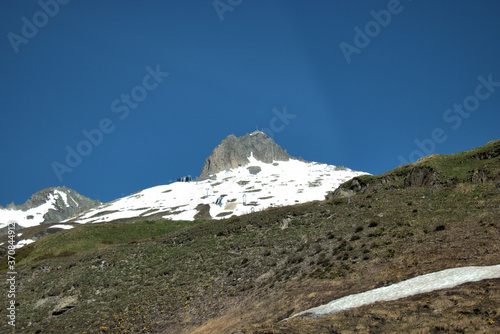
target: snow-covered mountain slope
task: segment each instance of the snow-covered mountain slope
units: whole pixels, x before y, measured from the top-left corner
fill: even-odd
[[[47,213],[49,209],[55,209],[55,203],[57,198],[60,197],[67,201],[66,194],[58,191],[53,192],[55,193],[49,195],[47,202],[39,206],[29,209],[25,211],[16,209],[0,209],[0,228],[6,226],[9,221],[15,221],[20,225],[24,227],[28,227],[35,226],[41,224],[44,220],[43,216]]]
[[[55,188],[48,188],[35,193],[26,203],[17,206],[11,205],[6,208],[0,208],[0,228],[6,227],[9,221],[14,221],[19,225],[25,228],[39,225],[43,223],[51,223],[72,217],[81,212],[97,206],[102,203],[89,199],[79,194],[74,190],[63,187],[57,187]]]
[[[213,218],[222,218],[234,215],[240,215],[274,206],[281,206],[317,200],[323,200],[327,192],[335,189],[342,183],[356,176],[367,173],[353,171],[346,168],[312,162],[305,162],[297,160],[281,161],[276,161],[272,163],[265,163],[254,158],[252,154],[248,158],[250,164],[229,170],[219,172],[202,181],[178,182],[167,185],[153,187],[100,206],[66,222],[87,223],[97,223],[129,218],[146,219],[160,216],[165,219],[180,220],[194,220],[200,212],[205,213],[204,217],[208,217],[207,212]]]

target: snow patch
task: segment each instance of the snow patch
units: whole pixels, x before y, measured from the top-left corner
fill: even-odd
[[[79,205],[71,196],[70,198],[77,207],[79,206]]]
[[[442,289],[452,288],[465,283],[478,281],[486,279],[500,278],[500,265],[494,265],[494,266],[454,268],[419,276],[385,287],[375,289],[364,292],[343,297],[332,301],[327,304],[306,310],[296,314],[286,320],[305,314],[312,314],[308,317],[316,317],[339,312],[365,305],[372,304],[381,301],[390,301]]]
[[[15,249],[20,248],[26,245],[33,243],[36,240],[30,239],[24,239],[26,240],[22,240],[17,243],[14,247]]]
[[[70,229],[74,227],[75,226],[70,225],[56,224],[58,225],[53,225],[48,228],[55,228],[66,229]]]
[[[68,202],[67,194],[58,190],[53,191],[60,196],[63,200],[65,204],[66,207],[69,207]]]

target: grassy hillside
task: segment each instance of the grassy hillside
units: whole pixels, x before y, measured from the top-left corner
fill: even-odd
[[[401,166],[393,170],[381,175],[368,175],[356,177],[342,185],[332,195],[332,197],[342,197],[342,195],[358,193],[375,192],[381,190],[401,189],[414,186],[421,187],[443,188],[455,186],[458,184],[463,184],[494,183],[498,185],[500,181],[500,140],[497,140],[475,149],[450,155],[433,155],[425,157],[414,163]]]
[[[33,244],[18,267],[17,320],[19,333],[329,333],[432,332],[491,333],[500,332],[500,280],[484,281],[386,303],[380,303],[324,317],[279,322],[290,315],[343,296],[383,286],[419,275],[447,268],[475,265],[491,265],[500,263],[500,227],[499,140],[479,149],[448,156],[432,156],[379,176],[360,177],[346,183],[327,200],[271,209],[221,221],[191,222],[171,222],[89,225],[51,235]],[[2,299],[0,315],[5,320],[7,301]],[[1,279],[0,288],[7,292],[7,280]],[[0,331],[9,332],[8,326],[2,321]]]
[[[58,257],[79,256],[115,245],[122,245],[163,235],[188,227],[202,223],[202,221],[145,221],[134,223],[109,223],[81,225],[69,230],[64,230],[57,233],[51,234],[37,242],[24,247],[17,252],[16,259],[18,265],[27,264],[36,261]],[[7,267],[7,258],[0,259],[0,270],[5,270]]]

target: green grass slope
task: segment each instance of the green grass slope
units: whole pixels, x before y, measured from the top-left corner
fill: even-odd
[[[24,247],[16,253],[16,261],[19,265],[28,264],[32,262],[52,258],[72,256],[81,256],[87,253],[110,247],[113,245],[122,245],[144,239],[152,238],[170,233],[187,227],[196,225],[204,221],[144,221],[133,223],[109,223],[82,225],[77,226],[73,229],[65,230],[49,235],[37,242]],[[5,257],[0,260],[0,270],[5,270],[7,267],[7,258]]]

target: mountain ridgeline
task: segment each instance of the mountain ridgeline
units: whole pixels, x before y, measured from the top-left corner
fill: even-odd
[[[243,166],[249,163],[248,157],[252,154],[256,159],[266,163],[271,163],[274,161],[287,161],[295,158],[291,156],[268,136],[259,130],[254,132],[240,137],[234,135],[230,135],[223,140],[212,152],[206,160],[201,173],[198,179],[204,179],[219,172]]]
[[[0,207],[0,216],[4,221],[0,222],[0,227],[6,224],[8,220],[15,220],[19,225],[24,227],[32,225],[34,222],[46,224],[55,223],[74,216],[82,212],[96,207],[102,204],[99,200],[93,200],[84,196],[74,190],[64,187],[52,187],[44,189],[35,193],[24,204],[18,205],[11,203],[5,208]]]
[[[493,183],[500,188],[500,139],[474,149],[450,155],[441,155],[435,154],[424,157],[414,163],[400,166],[381,175],[365,175],[354,177],[327,195],[326,199],[350,197],[358,193],[367,194],[385,190],[404,189],[410,187],[428,187],[436,189],[446,189],[461,184],[480,184]]]

